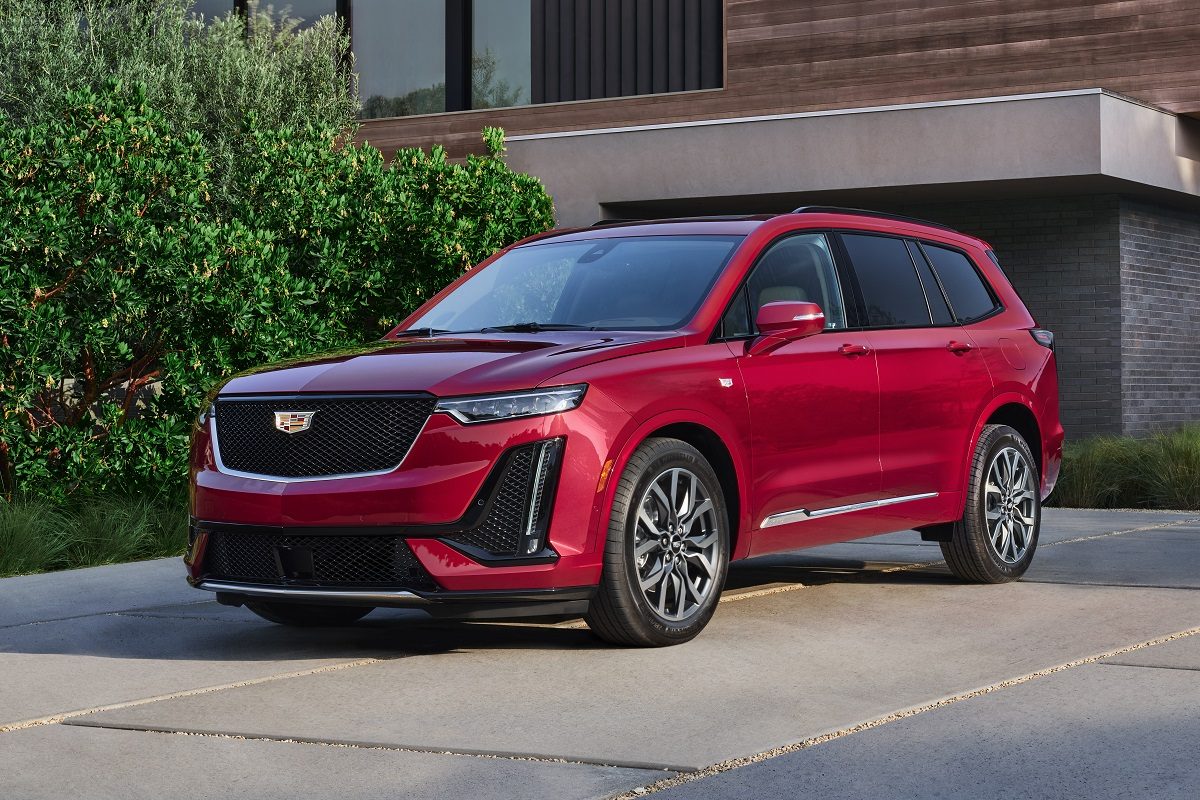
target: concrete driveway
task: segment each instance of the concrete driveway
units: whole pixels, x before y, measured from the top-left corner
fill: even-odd
[[[999,587],[955,584],[939,561],[940,550],[909,532],[736,564],[722,605],[706,633],[688,645],[660,650],[622,650],[600,644],[578,621],[552,625],[451,624],[430,621],[417,612],[377,611],[352,629],[304,631],[276,627],[185,587],[178,561],[159,561],[0,581],[0,796],[15,798],[307,797],[588,798],[656,793],[665,798],[826,797],[1197,797],[1200,783],[1200,514],[1047,510],[1035,564],[1024,581]]]

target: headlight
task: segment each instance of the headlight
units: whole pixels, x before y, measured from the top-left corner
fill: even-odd
[[[587,388],[585,384],[548,389],[493,395],[439,400],[435,410],[449,414],[462,423],[468,424],[515,418],[546,415],[571,410],[579,406]]]

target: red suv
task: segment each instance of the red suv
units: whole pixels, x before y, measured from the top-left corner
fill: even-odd
[[[1062,448],[1053,335],[1037,326],[984,242],[934,224],[857,210],[806,207],[784,215],[616,224],[542,234],[507,248],[465,274],[376,344],[244,374],[227,382],[200,416],[192,454],[193,518],[188,562],[191,584],[276,622],[303,625],[349,624],[378,606],[411,606],[464,619],[583,614],[598,636],[625,645],[668,645],[693,638],[713,615],[731,560],[913,528],[940,544],[951,571],[966,581],[1002,583],[1025,572],[1037,546],[1041,503],[1056,483]]]

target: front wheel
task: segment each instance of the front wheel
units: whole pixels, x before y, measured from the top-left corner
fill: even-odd
[[[264,619],[279,624],[298,627],[338,627],[352,624],[372,611],[372,607],[332,605],[319,605],[300,603],[256,601],[246,603],[246,608]]]
[[[983,429],[972,460],[964,517],[954,524],[950,540],[941,542],[942,552],[951,571],[962,580],[980,583],[1000,583],[1017,579],[1028,569],[1037,546],[1041,513],[1040,482],[1035,460],[1026,441],[1014,428],[1001,425],[987,425]]]
[[[585,620],[598,636],[617,645],[662,646],[686,642],[699,634],[713,615],[726,579],[729,554],[729,519],[720,483],[710,464],[698,450],[681,440],[659,437],[645,441],[632,456],[616,488],[610,521],[601,583]]]

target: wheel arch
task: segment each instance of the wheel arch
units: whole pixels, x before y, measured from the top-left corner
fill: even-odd
[[[740,539],[741,501],[738,475],[728,448],[719,436],[709,428],[695,422],[680,422],[667,425],[651,432],[646,438],[665,437],[678,439],[687,443],[698,449],[715,471],[720,482],[727,506],[731,524],[730,554],[736,553]]]
[[[607,487],[603,508],[605,513],[598,522],[602,524],[610,511],[616,484],[634,451],[648,439],[658,437],[676,438],[689,444],[701,452],[717,474],[730,516],[731,526],[730,559],[734,560],[745,557],[749,550],[749,528],[746,516],[749,506],[747,494],[747,468],[737,458],[722,434],[718,423],[702,415],[683,412],[673,412],[656,416],[642,423],[627,439],[614,460],[614,466]]]
[[[1001,424],[1014,428],[1024,438],[1036,460],[1039,479],[1044,471],[1044,456],[1041,430],[1036,417],[1030,406],[1021,402],[1011,401],[1003,404],[991,411],[979,429],[988,424]]]

